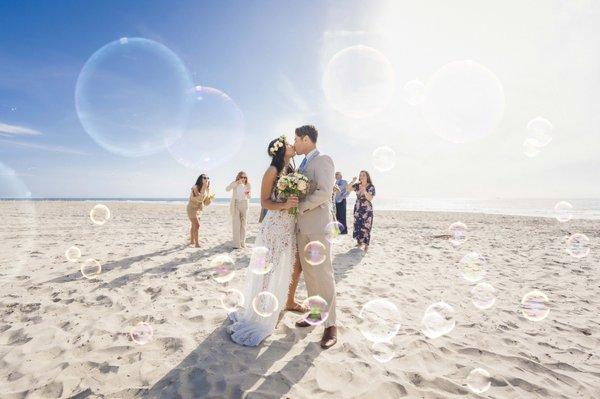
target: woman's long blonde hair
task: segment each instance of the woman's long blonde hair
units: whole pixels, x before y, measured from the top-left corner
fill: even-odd
[[[246,173],[243,171],[239,171],[235,179],[235,181],[239,180],[240,178],[245,177],[246,179],[246,184],[249,184],[249,180]]]

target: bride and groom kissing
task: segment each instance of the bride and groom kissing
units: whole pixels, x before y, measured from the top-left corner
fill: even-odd
[[[323,349],[328,349],[337,343],[335,285],[331,256],[331,245],[326,236],[327,225],[332,222],[331,197],[334,184],[334,163],[330,157],[319,152],[317,146],[318,130],[310,124],[296,128],[293,146],[282,136],[270,142],[267,151],[272,160],[263,177],[261,188],[261,206],[267,210],[254,245],[267,248],[265,261],[273,266],[267,274],[258,274],[248,270],[244,289],[245,307],[229,314],[232,323],[227,329],[233,341],[245,346],[257,346],[273,332],[280,317],[279,304],[285,303],[289,287],[294,293],[300,270],[295,273],[294,266],[300,262],[309,297],[316,297],[320,304],[319,320],[310,319],[310,315],[296,322],[296,327],[306,327],[323,323],[324,333],[320,344]],[[284,196],[277,188],[278,179],[283,175],[296,172],[290,163],[296,154],[305,156],[297,171],[308,178],[308,190],[301,198]],[[303,253],[308,244],[315,242],[324,250],[324,261],[313,262]],[[270,305],[272,312],[261,311]],[[297,207],[297,212],[287,211]]]

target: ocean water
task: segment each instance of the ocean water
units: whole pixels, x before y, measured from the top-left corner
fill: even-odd
[[[567,200],[573,207],[573,219],[600,219],[600,199],[573,199],[557,198],[535,199],[478,199],[456,198],[435,199],[429,198],[400,198],[396,199],[376,198],[374,202],[375,210],[425,211],[430,212],[458,212],[545,217],[555,217],[554,207],[558,201]],[[187,198],[33,198],[32,201],[75,201],[108,202],[153,203],[178,204],[187,204]],[[215,205],[229,205],[230,198],[215,198]],[[249,200],[253,205],[258,206],[260,201],[256,198]],[[347,206],[350,210],[354,204],[354,199],[350,199]]]

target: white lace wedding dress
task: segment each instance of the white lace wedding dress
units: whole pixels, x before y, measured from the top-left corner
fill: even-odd
[[[239,344],[247,346],[257,346],[274,331],[281,311],[285,305],[295,258],[296,246],[296,225],[295,216],[291,215],[286,211],[268,211],[262,223],[254,245],[268,248],[267,262],[272,262],[273,268],[266,274],[260,275],[254,273],[248,268],[246,272],[246,282],[244,291],[245,307],[228,315],[232,323],[227,329],[233,341]],[[266,317],[260,315],[253,309],[253,301],[258,294],[266,291],[277,297],[278,307],[273,313]],[[271,200],[281,202],[272,194]]]

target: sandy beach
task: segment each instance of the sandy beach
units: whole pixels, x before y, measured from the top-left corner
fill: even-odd
[[[5,398],[422,398],[600,398],[600,222],[575,219],[564,224],[552,219],[476,214],[376,211],[371,247],[366,255],[355,248],[350,235],[334,246],[340,343],[326,352],[318,346],[323,328],[295,329],[296,313],[284,313],[274,334],[255,349],[232,344],[225,330],[229,322],[218,298],[227,287],[242,288],[251,249],[232,250],[231,230],[227,206],[210,206],[202,216],[199,249],[186,246],[189,228],[184,205],[105,202],[113,216],[102,226],[93,225],[88,215],[95,202],[35,202],[35,233],[18,230],[22,216],[18,202],[1,201],[0,212],[2,216],[0,334],[0,397]],[[360,332],[357,318],[364,303],[381,297],[398,306],[402,326],[393,341],[394,359],[384,363],[374,359],[371,344]],[[461,278],[456,265],[471,250],[486,257],[488,269],[484,280],[497,288],[496,303],[485,311],[472,306],[470,291],[473,285]],[[452,305],[456,312],[456,326],[450,333],[435,339],[427,338],[420,329],[424,310],[438,300]],[[522,296],[536,289],[548,295],[550,311],[546,319],[535,322],[524,318],[519,308]],[[211,280],[210,259],[225,252],[235,260],[236,276],[226,287]],[[590,255],[578,260],[565,252],[565,237],[580,232],[590,237]],[[468,372],[479,367],[489,371],[491,386],[485,393],[475,394],[467,387]],[[439,235],[447,234],[448,225],[459,220],[469,226],[469,239],[457,249]],[[153,338],[144,345],[135,344],[130,335],[131,328],[142,321],[153,328]],[[103,272],[88,280],[80,272],[81,260],[98,259]],[[250,248],[259,227],[257,207],[250,207],[249,240]],[[64,251],[74,245],[82,250],[80,262],[68,262]],[[297,299],[306,298],[305,286],[301,281]]]

